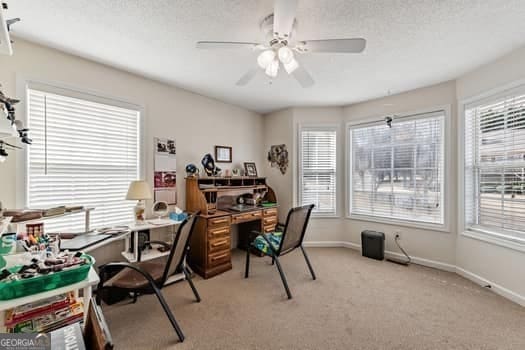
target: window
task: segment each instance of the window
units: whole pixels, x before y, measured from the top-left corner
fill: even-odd
[[[465,152],[464,172],[465,178],[464,188],[465,204],[465,225],[468,230],[480,230],[497,235],[504,238],[525,242],[525,87],[521,87],[497,96],[465,106],[465,128],[464,132]]]
[[[350,177],[349,212],[350,216],[359,216],[444,225],[443,195],[444,153],[444,131],[445,111],[435,112],[395,118],[390,129],[385,121],[349,126],[350,165],[349,170]]]
[[[337,197],[336,192],[337,181],[336,170],[336,159],[337,127],[303,127],[300,129],[299,184],[299,201],[300,205],[315,204],[312,215],[317,216],[336,216],[337,213],[336,206]]]
[[[26,204],[29,208],[42,209],[63,205],[67,206],[78,205],[96,208],[91,214],[91,227],[105,227],[132,222],[134,202],[124,200],[130,181],[138,179],[139,173],[139,122],[140,114],[138,109],[121,108],[118,102],[112,103],[105,100],[101,103],[92,96],[50,87],[42,88],[27,89],[28,126],[34,143],[28,148],[27,171]],[[84,214],[73,215],[46,221],[44,225],[47,232],[84,229]]]

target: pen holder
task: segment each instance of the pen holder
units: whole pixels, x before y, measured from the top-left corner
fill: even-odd
[[[187,214],[185,213],[178,213],[172,212],[169,214],[169,218],[172,220],[177,221],[182,221],[186,219],[187,218]]]

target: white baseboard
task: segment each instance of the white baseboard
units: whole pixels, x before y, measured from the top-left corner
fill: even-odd
[[[491,290],[497,294],[525,307],[525,297],[506,288],[490,281],[471,272],[457,266],[446,263],[418,257],[412,257],[411,255],[412,263],[420,265],[456,273],[465,278],[481,286],[491,285]],[[361,251],[361,245],[353,242],[337,241],[304,241],[304,247],[343,247]],[[385,251],[385,255],[387,256],[398,258],[404,258],[404,255],[396,252],[389,251]]]
[[[303,246],[310,247],[344,247],[356,250],[361,250],[361,245],[356,243],[351,242],[339,241],[305,241]],[[456,272],[456,266],[441,262],[418,257],[411,256],[412,262],[415,264],[452,272]],[[405,259],[405,255],[395,252],[389,251],[385,251],[385,256],[389,257]]]
[[[504,287],[494,283],[482,277],[464,269],[456,266],[456,273],[465,278],[481,286],[490,285],[493,292],[510,300],[520,305],[525,307],[525,297],[510,290]]]

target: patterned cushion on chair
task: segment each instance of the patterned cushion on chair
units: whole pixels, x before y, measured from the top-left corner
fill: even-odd
[[[271,251],[270,251],[268,243],[262,236],[263,235],[258,235],[252,244],[254,247],[264,253],[264,254],[271,255]],[[282,232],[273,232],[275,233],[265,234],[268,239],[272,244],[274,250],[278,250],[282,237]]]

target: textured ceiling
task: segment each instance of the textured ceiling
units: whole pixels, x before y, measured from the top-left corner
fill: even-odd
[[[258,41],[261,37],[259,22],[272,11],[272,0],[111,0],[9,0],[9,17],[21,17],[23,21],[14,27],[13,32],[17,36],[69,52],[263,113],[290,106],[343,105],[387,95],[388,90],[396,93],[452,79],[525,44],[525,0],[299,0],[297,39],[324,39],[346,37],[364,37],[369,41],[365,52],[359,55],[309,54],[300,57],[300,61],[310,72],[316,82],[313,88],[303,89],[283,71],[271,84],[262,72],[244,88],[234,85],[240,76],[255,65],[256,54],[248,50],[214,51],[197,50],[194,43],[199,40],[238,41]]]

